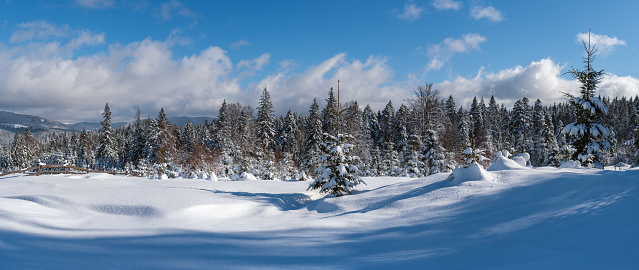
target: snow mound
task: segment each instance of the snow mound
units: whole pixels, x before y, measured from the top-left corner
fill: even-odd
[[[579,161],[569,160],[567,161],[562,163],[559,167],[561,169],[577,168],[581,168],[582,167],[580,162]]]
[[[530,159],[530,155],[527,153],[522,153],[518,154],[512,158],[511,159],[520,165],[526,167],[528,166]]]
[[[525,165],[525,160],[521,157],[518,158],[519,162],[512,159],[507,158],[503,156],[497,156],[491,165],[487,170],[488,171],[512,170],[523,169],[528,169]],[[523,166],[520,162],[523,160]]]
[[[458,167],[452,172],[448,178],[453,184],[458,184],[463,182],[472,181],[492,181],[495,177],[484,169],[478,164],[472,164],[467,167]]]
[[[243,181],[254,180],[258,180],[257,177],[250,173],[246,172],[243,172],[239,174],[235,174],[231,179],[233,181]]]

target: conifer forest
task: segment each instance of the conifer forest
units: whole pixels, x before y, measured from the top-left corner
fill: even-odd
[[[201,125],[188,124],[181,126],[172,125],[162,109],[155,118],[142,119],[139,111],[130,124],[117,128],[111,128],[110,110],[107,103],[103,113],[102,128],[94,131],[70,132],[47,132],[35,135],[27,129],[16,133],[12,142],[0,148],[0,166],[3,172],[28,167],[38,163],[53,164],[71,164],[82,167],[114,171],[141,172],[149,176],[165,174],[169,177],[190,177],[202,172],[213,172],[220,178],[249,173],[261,179],[297,179],[304,180],[316,177],[325,135],[337,135],[338,127],[340,133],[349,134],[353,154],[359,157],[358,168],[361,176],[403,176],[418,177],[449,171],[466,162],[462,152],[468,148],[483,150],[487,159],[480,162],[487,167],[497,151],[506,150],[512,154],[529,153],[531,166],[559,166],[561,162],[573,158],[577,151],[575,141],[569,130],[563,131],[581,117],[580,106],[571,105],[574,99],[559,104],[545,104],[540,100],[530,100],[523,96],[511,109],[496,102],[494,98],[475,97],[468,108],[458,105],[453,96],[443,97],[429,84],[415,87],[412,97],[399,104],[388,103],[382,110],[375,111],[354,101],[338,105],[334,90],[329,90],[322,108],[316,100],[309,106],[309,113],[295,113],[290,111],[285,115],[275,116],[268,89],[264,89],[257,108],[235,103],[224,103],[219,109],[219,115],[215,120]],[[608,112],[592,118],[609,130],[609,144],[595,157],[600,164],[635,163],[639,133],[639,97],[601,97],[600,102]],[[338,125],[336,113],[339,109],[340,116]]]

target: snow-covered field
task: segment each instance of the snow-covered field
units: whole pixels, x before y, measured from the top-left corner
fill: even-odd
[[[358,185],[354,194],[342,197],[322,196],[306,189],[309,183],[296,181],[210,181],[193,179],[157,180],[101,174],[45,176],[16,175],[0,177],[0,269],[28,268],[37,269],[153,268],[176,269],[278,268],[303,269],[351,268],[420,269],[471,269],[496,268],[521,269],[639,269],[639,170],[625,168],[621,171],[586,169],[516,169],[506,166],[505,170],[482,172],[480,179],[475,173],[460,174],[451,182],[444,173],[420,179],[398,178],[363,178],[368,185]]]

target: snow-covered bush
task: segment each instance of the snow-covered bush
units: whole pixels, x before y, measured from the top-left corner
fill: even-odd
[[[339,196],[352,193],[352,189],[357,185],[361,183],[366,183],[359,177],[360,172],[356,165],[359,161],[359,157],[352,155],[351,151],[354,146],[346,142],[353,139],[352,135],[344,134],[338,134],[336,137],[324,132],[324,142],[320,143],[322,154],[319,160],[323,163],[317,170],[318,176],[309,186],[307,190],[314,190],[318,189],[322,193],[329,193]]]
[[[464,167],[468,167],[472,164],[481,164],[483,161],[488,160],[485,156],[484,150],[482,149],[473,149],[469,147],[462,152],[462,156],[464,161]]]

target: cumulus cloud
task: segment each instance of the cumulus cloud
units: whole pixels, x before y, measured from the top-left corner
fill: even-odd
[[[449,10],[451,9],[457,11],[462,7],[462,3],[458,1],[450,0],[434,0],[432,4],[436,9],[441,10]]]
[[[233,64],[226,52],[218,47],[210,47],[196,54],[179,59],[173,59],[170,45],[165,42],[148,39],[125,45],[111,45],[108,52],[82,57],[71,58],[66,56],[59,50],[50,50],[47,57],[33,56],[29,54],[18,54],[10,48],[0,48],[0,93],[3,97],[0,101],[1,108],[44,116],[52,119],[64,121],[100,120],[100,114],[105,102],[109,102],[116,120],[129,120],[139,106],[145,114],[155,117],[160,107],[164,107],[170,115],[211,115],[219,108],[224,98],[243,101],[247,98],[241,94],[239,82],[230,75],[234,69]]]
[[[582,44],[583,41],[587,44],[589,40],[591,44],[595,45],[601,54],[606,55],[610,54],[614,49],[615,47],[620,46],[626,46],[626,41],[617,38],[616,36],[610,37],[606,35],[599,35],[592,33],[579,33],[576,37],[575,42]]]
[[[429,46],[427,54],[431,59],[427,65],[426,70],[440,70],[455,54],[468,52],[474,50],[480,50],[480,44],[486,41],[486,38],[476,33],[468,33],[457,39],[450,37],[441,42],[441,43]]]
[[[400,12],[396,10],[395,11],[397,18],[410,21],[414,21],[414,20],[418,19],[424,10],[424,8],[416,6],[412,1],[406,3],[402,12]]]
[[[476,20],[484,19],[484,18],[489,20],[493,22],[499,22],[503,20],[503,13],[492,6],[485,7],[479,6],[474,6],[471,10],[471,16]]]
[[[319,103],[323,103],[326,98],[331,87],[337,90],[337,80],[340,80],[341,102],[357,100],[362,107],[368,104],[377,109],[382,108],[390,99],[399,102],[411,91],[392,82],[393,73],[385,58],[375,56],[371,56],[364,61],[347,59],[346,53],[340,53],[328,59],[317,65],[310,67],[300,74],[292,74],[287,70],[266,77],[253,87],[256,96],[265,88],[269,89],[277,113],[283,113],[290,108],[296,111],[307,112],[313,98],[317,98]]]
[[[526,67],[518,66],[493,73],[483,74],[483,68],[481,68],[476,77],[471,78],[459,77],[436,84],[435,87],[445,96],[452,95],[458,100],[458,104],[467,107],[474,96],[488,98],[492,95],[500,102],[510,107],[516,100],[526,97],[532,100],[540,99],[545,104],[551,104],[555,102],[564,102],[565,98],[562,92],[579,95],[579,83],[575,80],[565,78],[561,76],[566,67],[547,58],[532,63]],[[601,82],[597,91],[598,95],[613,97],[619,97],[623,96],[630,97],[639,94],[639,80],[631,76],[621,77],[609,73]]]
[[[114,5],[114,0],[75,0],[76,5],[87,8],[91,8],[98,9],[102,8],[113,7]]]

